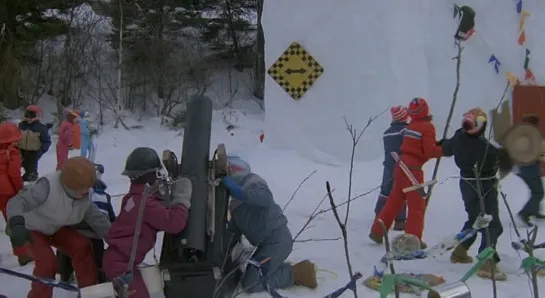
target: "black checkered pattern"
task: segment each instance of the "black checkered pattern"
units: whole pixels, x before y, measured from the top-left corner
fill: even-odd
[[[277,83],[281,87],[295,100],[300,100],[308,90],[324,72],[323,68],[298,42],[293,42],[288,48],[269,69],[268,73]],[[290,61],[290,59],[300,59],[307,64],[308,68],[305,68],[307,77],[299,86],[292,86],[289,80],[289,75],[281,73],[281,71],[285,64],[283,63]]]

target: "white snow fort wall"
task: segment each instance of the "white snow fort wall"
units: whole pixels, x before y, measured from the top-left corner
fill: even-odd
[[[264,141],[270,146],[294,149],[309,157],[330,162],[350,160],[351,138],[344,120],[359,133],[366,127],[370,118],[380,116],[368,126],[357,148],[356,160],[371,160],[383,158],[382,134],[390,122],[389,112],[382,113],[394,105],[406,105],[413,97],[423,97],[428,100],[437,130],[437,139],[442,137],[457,81],[457,49],[454,37],[460,24],[460,15],[456,13],[454,2],[442,0],[382,0],[378,1],[344,0],[269,0],[264,2],[263,21],[267,73],[265,87],[266,128]],[[462,43],[458,98],[447,136],[459,128],[462,113],[473,107],[480,107],[487,110],[494,108],[502,96],[510,78],[516,77],[525,82],[530,68],[536,83],[543,83],[545,68],[545,42],[542,31],[545,26],[545,5],[536,0],[508,1],[482,0],[468,0],[459,4],[470,6],[475,12],[475,33]],[[510,88],[508,88],[506,100],[510,100]],[[521,31],[525,37],[521,42]],[[524,62],[530,59],[529,66]]]

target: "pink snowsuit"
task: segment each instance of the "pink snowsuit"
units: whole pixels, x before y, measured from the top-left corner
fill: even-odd
[[[72,146],[74,137],[73,118],[69,115],[61,124],[59,128],[58,135],[58,140],[56,146],[57,161],[57,165],[56,170],[60,170],[65,162],[68,158],[69,151]]]
[[[185,227],[188,217],[188,210],[183,204],[177,204],[165,207],[162,201],[155,195],[151,195],[145,202],[145,206],[140,235],[136,251],[134,266],[131,271],[136,275],[134,279],[129,285],[129,290],[134,292],[130,298],[149,298],[150,296],[142,277],[136,267],[142,263],[147,253],[155,246],[156,242],[157,233],[163,231],[167,233],[174,234],[180,233]],[[114,278],[123,276],[127,271],[133,240],[139,207],[142,201],[142,196],[145,186],[141,184],[131,184],[130,191],[123,197],[120,214],[112,225],[105,239],[109,246],[104,253],[103,262],[103,267],[106,277],[110,280]]]

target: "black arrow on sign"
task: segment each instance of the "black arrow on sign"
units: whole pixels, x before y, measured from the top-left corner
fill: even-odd
[[[296,69],[292,69],[290,68],[285,71],[288,75],[290,75],[294,73],[302,74],[306,73],[306,69],[302,68]]]

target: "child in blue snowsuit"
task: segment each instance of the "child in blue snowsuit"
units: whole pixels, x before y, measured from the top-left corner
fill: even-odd
[[[409,117],[408,113],[405,107],[399,106],[395,106],[390,109],[390,111],[392,118],[392,122],[389,128],[384,132],[383,137],[385,156],[383,164],[384,167],[380,194],[376,203],[375,210],[375,214],[378,215],[382,209],[390,195],[393,184],[393,173],[396,163],[391,154],[392,152],[396,152],[399,154],[403,139],[403,132],[408,125]],[[399,214],[397,215],[393,229],[399,231],[403,231],[405,228],[406,212],[406,206],[403,207]]]
[[[223,184],[228,189],[231,199],[228,207],[231,214],[228,229],[232,236],[228,238],[237,243],[243,234],[250,244],[257,248],[251,259],[259,263],[269,258],[271,258],[260,267],[265,278],[260,278],[260,269],[252,265],[247,266],[241,281],[242,289],[248,293],[252,293],[264,291],[263,282],[272,289],[282,289],[297,285],[313,288],[317,287],[315,264],[307,260],[292,265],[286,261],[292,250],[293,241],[291,233],[287,225],[288,221],[282,212],[282,208],[275,203],[273,196],[265,180],[261,177],[251,172],[248,164],[239,158],[235,157],[229,157],[229,173],[223,180]]]
[[[94,204],[109,218],[110,222],[115,222],[116,216],[111,201],[111,196],[106,192],[107,186],[102,180],[97,179],[93,188],[93,192],[92,199]],[[107,282],[103,272],[102,261],[104,253],[104,240],[100,239],[92,238],[90,232],[89,237],[92,243],[95,262],[97,266],[99,277],[98,275],[99,282]],[[71,259],[67,256],[57,251],[57,255],[59,262],[59,272],[61,276],[61,281],[68,282],[71,280],[74,270],[71,263]],[[85,223],[81,223],[73,227],[82,233],[90,228]],[[101,165],[97,165],[97,174],[103,174],[103,168]]]
[[[94,159],[94,152],[93,135],[97,133],[94,128],[91,127],[89,122],[90,118],[89,112],[84,111],[80,113],[80,119],[79,126],[80,124],[81,148],[81,156],[85,157],[93,161]]]

